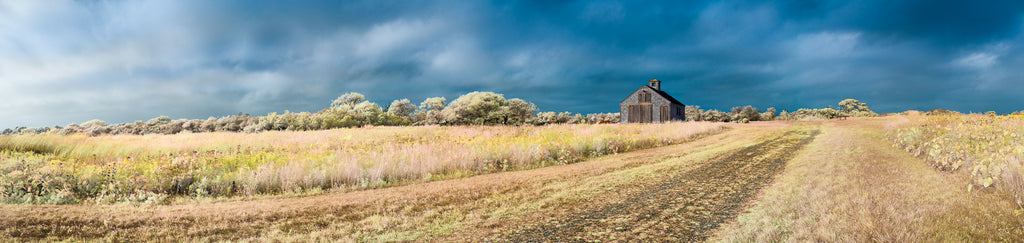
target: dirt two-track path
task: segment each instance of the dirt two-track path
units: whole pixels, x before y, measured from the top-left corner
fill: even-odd
[[[737,151],[726,152],[706,163],[676,173],[632,190],[624,190],[613,196],[622,199],[604,204],[599,203],[580,208],[551,221],[524,225],[507,233],[495,235],[489,240],[519,242],[556,241],[640,240],[699,241],[706,240],[713,229],[736,216],[747,202],[777,174],[784,170],[787,161],[805,145],[811,142],[820,131],[816,129],[790,130],[775,136],[768,136],[766,141],[743,147]]]

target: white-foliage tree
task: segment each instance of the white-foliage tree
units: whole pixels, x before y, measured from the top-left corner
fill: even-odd
[[[407,119],[412,120],[412,117],[417,107],[411,103],[408,99],[403,99],[399,100],[396,100],[392,102],[387,111],[391,115],[396,116]]]

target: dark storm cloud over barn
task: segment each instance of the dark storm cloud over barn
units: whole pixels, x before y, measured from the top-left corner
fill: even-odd
[[[993,110],[1005,113],[1024,109],[1024,35],[1024,6],[1018,1],[659,1],[430,1],[217,2],[199,1],[19,1],[0,4],[0,127],[61,125],[97,118],[113,122],[128,122],[163,115],[179,118],[201,118],[239,113],[263,114],[274,111],[316,111],[344,92],[356,91],[381,104],[405,97],[417,102],[432,96],[454,97],[475,90],[493,91],[535,102],[541,110],[589,113],[618,111],[617,102],[651,78],[663,80],[663,89],[687,104],[724,110],[741,105],[787,109],[827,106],[845,98],[858,98],[881,112],[937,108],[979,112]]]

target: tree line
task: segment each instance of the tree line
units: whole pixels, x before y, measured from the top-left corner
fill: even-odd
[[[217,118],[211,117],[205,120],[195,119],[184,119],[174,120],[164,115],[147,121],[110,125],[100,120],[93,120],[78,124],[73,123],[63,127],[59,126],[38,128],[20,127],[0,131],[0,135],[49,133],[66,134],[82,133],[92,136],[129,134],[134,135],[215,132],[305,131],[368,126],[447,125],[529,125],[618,123],[621,119],[619,113],[574,114],[569,112],[538,112],[535,104],[517,98],[507,99],[501,94],[490,92],[472,92],[461,96],[449,103],[445,97],[428,98],[416,105],[407,99],[395,100],[385,107],[369,101],[362,94],[351,92],[342,95],[333,101],[329,107],[316,112],[284,113],[270,113],[265,116],[254,116],[242,114]],[[803,109],[793,112],[784,111],[777,113],[774,107],[762,111],[751,106],[735,107],[728,112],[713,110],[703,110],[698,106],[686,106],[686,121],[740,122],[783,120],[820,120],[856,116],[878,116],[866,104],[854,99],[847,99],[840,102],[837,108]]]
[[[21,127],[0,131],[0,135],[46,133],[69,134],[82,133],[92,136],[130,134],[136,135],[153,134],[175,134],[185,132],[254,132],[279,130],[284,131],[303,131],[368,126],[447,125],[540,125],[562,123],[578,124],[611,123],[620,122],[618,113],[575,114],[567,112],[538,112],[535,104],[517,98],[507,99],[501,94],[490,92],[472,92],[461,96],[449,103],[445,97],[437,97],[427,98],[417,106],[407,99],[395,100],[385,107],[369,101],[362,94],[351,92],[342,95],[333,101],[329,107],[316,112],[298,112],[270,113],[265,116],[254,116],[242,114],[217,118],[211,117],[205,120],[195,119],[191,120],[185,119],[174,120],[166,116],[161,116],[147,121],[110,125],[100,120],[93,120],[79,124],[74,123],[64,126],[35,128]]]
[[[785,110],[778,114],[776,108],[768,108],[763,112],[758,109],[751,106],[737,107],[732,108],[729,113],[713,109],[709,110],[700,109],[700,106],[687,106],[685,109],[686,121],[702,121],[733,122],[744,123],[754,121],[793,120],[824,120],[848,117],[865,117],[878,116],[878,114],[871,110],[866,103],[861,102],[855,99],[846,99],[838,103],[838,108],[831,107],[815,109],[811,108],[802,108],[794,112],[789,112]]]

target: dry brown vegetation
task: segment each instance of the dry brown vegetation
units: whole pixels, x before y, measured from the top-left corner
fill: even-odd
[[[221,240],[348,241],[655,241],[687,240],[738,241],[1013,241],[1024,239],[1024,221],[1014,214],[1011,199],[992,191],[967,191],[968,175],[938,171],[906,152],[885,142],[883,128],[887,118],[816,122],[763,122],[730,125],[730,130],[681,144],[610,155],[572,164],[351,192],[332,192],[311,196],[280,196],[211,201],[200,200],[170,205],[6,205],[0,208],[0,241],[20,240],[215,241]]]
[[[962,185],[971,190],[996,190],[1010,194],[1017,203],[1018,213],[1024,213],[1024,118],[1020,114],[1004,116],[973,114],[963,115],[947,111],[938,111],[934,110],[926,113],[931,115],[900,116],[887,124],[888,136],[893,145],[923,159],[938,170],[971,174],[972,181]]]
[[[719,123],[663,123],[659,124],[605,124],[581,125],[513,126],[380,127],[318,131],[275,131],[251,134],[233,133],[213,133],[131,136],[98,136],[44,134],[0,136],[0,203],[57,204],[92,203],[135,203],[162,204],[180,198],[210,198],[317,192],[339,188],[363,189],[571,163],[593,157],[684,142],[703,135],[720,132],[724,126]]]
[[[266,239],[305,239],[309,238],[361,240],[413,240],[447,237],[467,239],[468,235],[488,229],[514,226],[517,220],[542,215],[553,210],[573,209],[589,203],[616,188],[633,186],[638,183],[665,176],[669,169],[692,169],[688,164],[705,162],[727,150],[760,142],[767,137],[754,126],[684,144],[607,156],[575,164],[543,168],[520,172],[502,173],[382,189],[301,197],[266,198],[235,201],[200,202],[163,206],[99,205],[72,205],[54,206],[8,205],[0,210],[0,228],[5,236],[30,239],[97,239],[152,240],[190,239],[195,240]],[[779,127],[764,124],[762,128]]]

